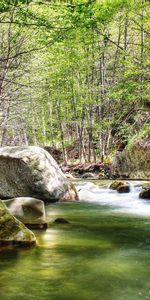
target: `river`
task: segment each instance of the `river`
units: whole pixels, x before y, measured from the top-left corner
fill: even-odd
[[[39,300],[139,300],[150,299],[150,202],[138,199],[138,195],[141,188],[139,182],[131,182],[131,192],[128,194],[120,194],[107,188],[108,182],[101,183],[101,187],[90,182],[81,182],[77,182],[77,188],[79,192],[80,201],[75,203],[59,203],[46,206],[48,220],[50,224],[49,228],[45,231],[35,231],[38,243],[36,247],[24,249],[17,248],[13,249],[9,247],[0,251],[0,300],[30,300],[34,299]],[[54,224],[53,221],[58,217],[62,217],[68,220],[70,224]]]

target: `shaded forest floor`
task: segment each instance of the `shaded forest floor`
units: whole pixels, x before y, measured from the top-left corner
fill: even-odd
[[[78,158],[76,149],[71,151],[68,148],[69,152],[70,153],[67,152],[69,158],[68,160],[68,164],[64,166],[62,150],[51,147],[46,146],[48,147],[44,147],[54,158],[57,162],[61,168],[64,173],[69,177],[86,178],[105,179],[107,179],[111,178],[111,162],[107,163],[103,163],[99,161],[95,163],[94,162],[90,162],[80,163]],[[73,163],[72,162],[73,159]]]
[[[68,164],[68,166],[61,166],[62,171],[69,177],[69,173],[70,174],[75,177],[83,178],[87,178],[104,179],[110,179],[111,177],[111,164],[110,164],[98,162],[96,163],[84,163]]]

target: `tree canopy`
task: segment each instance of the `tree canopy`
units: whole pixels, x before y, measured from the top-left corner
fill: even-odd
[[[32,1],[18,0],[0,0],[0,43],[0,131],[1,145],[36,144],[54,147],[60,147],[63,151],[64,161],[66,162],[69,155],[65,148],[75,148],[77,157],[82,161],[102,160],[111,153],[118,144],[125,145],[134,135],[149,135],[149,112],[150,108],[149,87],[150,46],[149,41],[150,32],[149,11],[150,13],[149,1],[141,0],[132,1],[126,0],[82,0],[58,1],[36,0]]]

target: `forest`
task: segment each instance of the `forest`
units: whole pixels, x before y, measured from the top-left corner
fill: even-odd
[[[149,15],[150,11],[149,1],[143,0],[72,0],[68,1],[28,0],[0,0],[0,146],[37,145],[61,150],[64,164],[78,162],[82,163],[86,162],[109,161],[111,156],[116,150],[124,148],[128,143],[132,143],[138,136],[147,137],[150,133],[150,106],[149,89],[150,45],[149,41],[150,31]]]
[[[150,298],[150,131],[150,0],[0,0],[0,300],[146,300]]]

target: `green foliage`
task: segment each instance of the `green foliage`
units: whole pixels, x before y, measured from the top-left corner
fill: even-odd
[[[9,11],[12,7],[16,7],[21,4],[25,4],[27,5],[31,2],[33,1],[31,0],[1,0],[0,3],[0,13],[3,13]]]
[[[150,126],[147,122],[146,125],[145,123],[141,131],[140,132],[139,136],[142,138],[146,138],[144,137],[149,138],[150,138]]]
[[[118,0],[88,1],[59,2],[35,1],[2,1],[0,3],[0,21],[2,25],[0,31],[2,43],[0,58],[7,58],[6,53],[10,50],[9,65],[7,75],[5,79],[10,84],[6,85],[2,95],[14,95],[9,98],[10,103],[19,103],[20,117],[26,124],[28,140],[32,143],[46,144],[66,146],[76,143],[80,138],[80,129],[82,134],[83,143],[87,152],[89,140],[91,138],[97,154],[103,151],[99,149],[101,143],[108,153],[119,138],[125,140],[141,131],[147,117],[143,108],[149,105],[148,93],[149,89],[149,51],[148,38],[149,22],[148,13],[149,9],[147,3],[141,4],[141,1]],[[13,104],[11,110],[14,115],[18,114],[17,107]],[[132,108],[132,116],[124,116]],[[141,39],[143,25],[144,37],[143,46]],[[1,67],[1,75],[5,69],[5,62]]]

